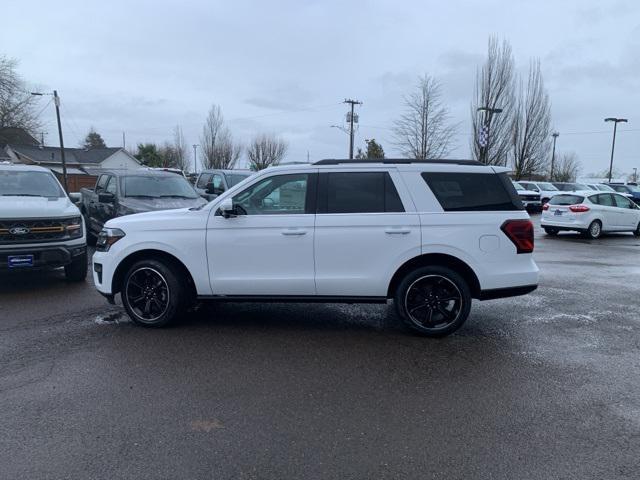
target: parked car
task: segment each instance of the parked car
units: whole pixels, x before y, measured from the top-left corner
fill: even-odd
[[[588,192],[593,189],[591,189],[586,185],[581,183],[563,182],[551,182],[559,191],[564,192],[574,193],[581,192]]]
[[[428,336],[442,336],[457,330],[468,317],[472,298],[483,300],[525,294],[537,288],[538,270],[532,256],[534,241],[532,223],[503,167],[491,167],[472,161],[383,160],[374,162],[327,160],[311,164],[267,168],[228,190],[202,208],[147,213],[108,221],[101,233],[92,262],[96,289],[111,301],[119,293],[128,314],[136,324],[159,327],[170,322],[195,301],[271,301],[383,303],[393,298],[400,317],[415,331]]]
[[[635,236],[640,236],[640,207],[626,197],[617,193],[595,192],[586,195],[570,194],[563,194],[555,196],[544,206],[540,224],[547,234],[555,235],[560,231],[577,231],[592,239],[600,237],[603,232],[633,232]]]
[[[196,191],[204,198],[209,201],[215,198],[219,195],[247,178],[254,173],[247,170],[229,170],[211,169],[202,171],[199,175],[195,185]]]
[[[165,167],[150,167],[149,170],[158,171],[162,171],[176,174],[186,178],[186,176],[183,170],[177,168]]]
[[[94,244],[105,223],[112,218],[143,212],[201,206],[206,203],[197,193],[194,188],[185,178],[174,173],[170,173],[148,169],[106,172],[99,176],[93,189],[83,188],[80,193],[82,197],[80,207],[87,226],[87,239],[90,244]]]
[[[615,192],[615,190],[608,185],[597,183],[589,183],[587,184],[586,184],[590,189],[600,191],[611,192]]]
[[[9,271],[54,268],[64,267],[66,278],[71,281],[83,281],[87,273],[87,255],[85,231],[82,217],[79,210],[65,193],[60,183],[50,170],[37,166],[15,165],[2,163],[0,167],[0,271],[5,272]]]
[[[534,211],[537,212],[541,211],[541,198],[540,193],[533,191],[525,189],[519,182],[512,182],[515,188],[520,199],[525,207],[526,210],[532,212]]]
[[[540,195],[541,203],[543,204],[547,203],[549,199],[560,192],[553,184],[549,182],[527,181],[519,181],[518,183],[528,190],[536,192]]]
[[[628,195],[636,203],[640,203],[640,187],[634,185],[626,184],[618,184],[610,183],[609,186],[615,190],[615,191],[624,195]]]

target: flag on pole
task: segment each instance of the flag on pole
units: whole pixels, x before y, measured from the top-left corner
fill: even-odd
[[[481,147],[486,147],[488,143],[488,126],[483,126],[479,129],[478,138],[478,142]]]

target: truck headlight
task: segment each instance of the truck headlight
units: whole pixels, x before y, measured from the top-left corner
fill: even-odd
[[[64,227],[67,235],[69,239],[81,238],[83,234],[82,219],[81,217],[72,217],[74,218],[67,219],[64,223]]]
[[[102,252],[107,252],[113,244],[125,236],[125,233],[121,230],[117,228],[103,228],[98,236],[96,244],[96,250]]]

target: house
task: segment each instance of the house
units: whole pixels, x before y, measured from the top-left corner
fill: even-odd
[[[104,170],[117,170],[138,169],[143,165],[123,148],[116,147],[108,148],[89,149],[75,148],[64,148],[69,191],[78,191],[81,187],[93,184],[97,175]],[[4,154],[11,162],[33,165],[38,165],[50,169],[61,179],[63,174],[60,147],[46,147],[38,145],[27,145],[9,144],[4,147]]]

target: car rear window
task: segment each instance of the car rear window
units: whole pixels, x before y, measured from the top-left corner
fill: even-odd
[[[523,210],[524,207],[518,196],[514,186],[506,174],[482,173],[471,173],[463,172],[459,173],[447,172],[425,172],[421,175],[445,211],[504,211]]]
[[[549,201],[549,205],[560,205],[558,206],[567,205],[573,205],[582,203],[584,200],[584,196],[574,195],[554,195]]]

